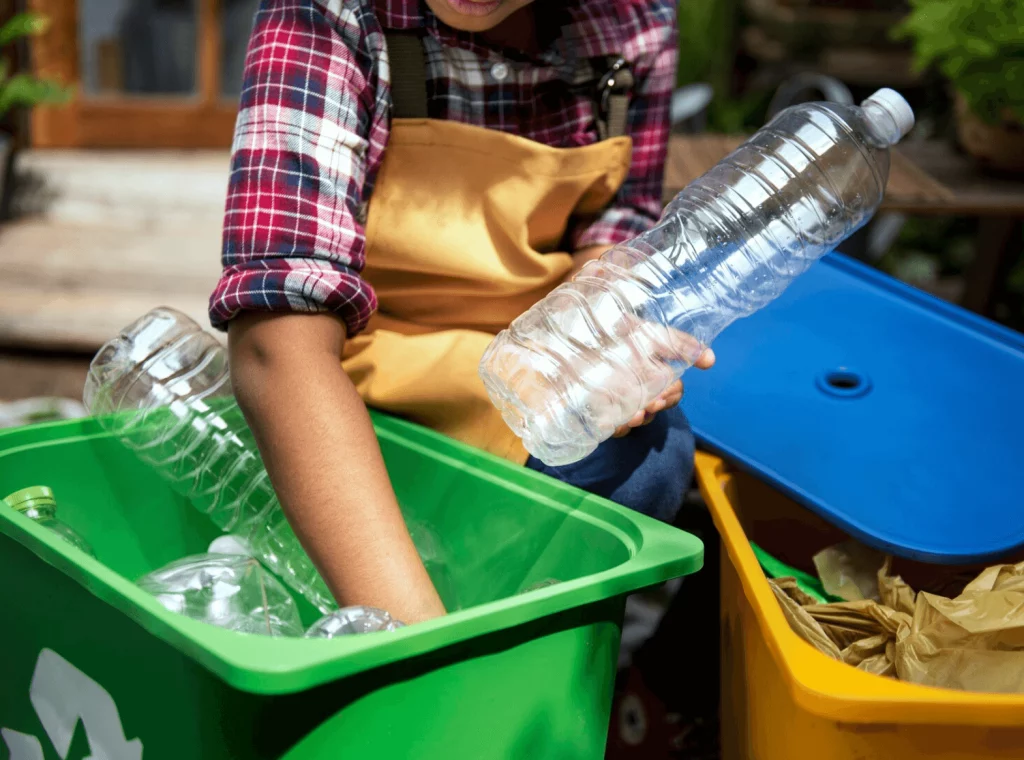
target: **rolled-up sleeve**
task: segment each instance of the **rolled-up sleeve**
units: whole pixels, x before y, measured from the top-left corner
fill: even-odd
[[[635,40],[641,50],[627,51],[627,57],[636,61],[634,74],[637,81],[628,106],[627,131],[632,140],[632,157],[630,169],[622,186],[610,205],[597,216],[579,220],[572,230],[571,240],[576,250],[597,245],[613,245],[630,239],[650,229],[661,217],[663,182],[670,125],[670,107],[672,92],[675,84],[678,53],[674,2],[659,2],[650,4],[651,27]]]
[[[359,2],[330,2],[336,13],[312,0],[282,2],[264,0],[255,20],[246,60],[241,101],[234,135],[222,241],[222,275],[210,300],[210,319],[221,330],[240,312],[333,312],[343,319],[351,336],[362,330],[377,304],[373,290],[360,276],[366,257],[362,209],[367,191],[369,153],[373,144],[386,142],[386,124],[380,121],[381,86],[367,50]]]

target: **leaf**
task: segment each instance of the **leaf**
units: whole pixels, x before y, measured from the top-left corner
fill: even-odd
[[[753,91],[735,99],[715,98],[711,103],[708,110],[708,127],[714,131],[729,134],[735,134],[752,131],[764,124],[766,110],[772,95],[772,91]]]
[[[37,35],[45,31],[49,25],[49,20],[38,14],[29,12],[17,13],[0,27],[0,47],[5,46],[20,38]]]
[[[966,51],[975,56],[981,58],[989,58],[994,57],[998,54],[998,49],[996,45],[989,41],[981,38],[971,37],[966,40],[964,44]]]
[[[24,106],[29,107],[40,104],[60,104],[68,101],[72,95],[73,89],[62,86],[57,81],[38,79],[28,73],[20,73],[15,75],[0,87],[0,117],[15,106]]]
[[[1024,0],[910,0],[912,12],[893,32],[894,37],[913,40],[914,47],[914,69],[919,71],[935,66],[946,76],[977,115],[988,122],[994,122],[1012,115],[1019,119],[1024,112]]]

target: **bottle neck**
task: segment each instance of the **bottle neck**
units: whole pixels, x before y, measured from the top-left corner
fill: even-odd
[[[902,136],[896,117],[881,103],[869,100],[862,105],[867,121],[871,124],[879,138],[887,145],[891,146],[896,144],[901,140]]]
[[[34,502],[30,501],[18,505],[17,510],[29,518],[35,520],[46,520],[55,518],[56,507],[54,504],[46,502]]]
[[[912,130],[915,122],[914,112],[904,97],[899,93],[889,88],[881,88],[869,97],[861,104],[864,115],[869,123],[877,130],[889,146],[893,145]]]

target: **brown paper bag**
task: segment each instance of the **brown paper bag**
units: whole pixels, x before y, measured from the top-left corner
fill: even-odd
[[[794,632],[807,642],[828,656],[872,673],[883,675],[894,675],[893,659],[891,653],[896,631],[901,623],[909,624],[909,616],[886,609],[876,602],[864,601],[821,605],[798,589],[794,578],[768,580]]]
[[[879,602],[868,600],[819,605],[798,590],[792,578],[769,581],[793,630],[822,653],[871,673],[891,676],[918,684],[976,691],[1024,693],[1024,563],[988,567],[954,599],[926,593],[915,594],[899,577],[889,575],[890,565],[887,560],[878,574]]]
[[[804,594],[797,588],[795,578],[781,578],[779,579],[769,579],[769,583],[782,608],[783,613],[793,630],[804,640],[819,651],[835,659],[841,659],[841,654],[839,649],[831,640],[819,624],[810,615],[797,599],[804,598],[813,602],[812,598]],[[795,591],[795,597],[791,596]]]
[[[1024,693],[1024,563],[1016,565],[993,566],[985,570],[954,599],[923,593],[918,594],[912,627],[896,643],[896,667],[900,679],[920,684],[976,691]]]

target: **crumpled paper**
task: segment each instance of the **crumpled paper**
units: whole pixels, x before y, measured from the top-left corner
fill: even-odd
[[[917,684],[981,692],[1024,693],[1024,563],[987,567],[953,599],[925,592],[915,593],[901,578],[890,574],[890,560],[886,560],[877,575],[879,602],[869,599],[820,605],[798,589],[793,579],[768,580],[789,622],[798,635],[824,654],[863,670]]]

